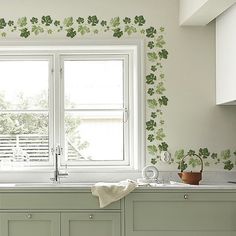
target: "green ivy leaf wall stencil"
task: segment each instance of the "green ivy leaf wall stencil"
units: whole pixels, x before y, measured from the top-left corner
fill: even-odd
[[[194,168],[199,167],[201,164],[200,160],[194,157],[195,154],[199,155],[202,158],[205,168],[207,168],[211,166],[220,166],[225,170],[231,171],[235,166],[236,164],[236,151],[232,153],[230,149],[224,150],[219,153],[211,152],[206,148],[199,148],[199,150],[198,151],[192,150],[190,148],[190,150],[186,152],[182,149],[176,151],[172,160],[172,163],[177,163],[178,165],[178,169],[184,170],[188,168]],[[180,165],[182,158],[187,155],[189,156],[189,160],[184,160],[184,165]]]
[[[165,74],[163,71],[163,62],[168,59],[169,54],[166,47],[165,36],[165,30],[162,26],[158,28],[149,26],[144,16],[124,17],[115,16],[110,19],[102,19],[95,15],[84,17],[79,16],[75,17],[68,16],[61,19],[55,19],[49,15],[44,15],[40,17],[35,16],[29,17],[24,16],[17,19],[10,19],[0,18],[0,37],[5,38],[12,35],[25,39],[36,38],[40,36],[50,37],[51,35],[62,34],[68,39],[77,38],[79,39],[85,36],[94,37],[98,35],[106,34],[117,39],[124,37],[141,37],[145,39],[146,45],[146,74],[145,78],[146,84],[146,104],[147,114],[145,123],[146,127],[146,132],[147,154],[151,157],[151,164],[157,164],[160,160],[160,153],[169,149],[166,139],[165,128],[164,129],[165,122],[163,115],[168,105],[169,100],[165,93],[166,92],[165,81]],[[204,160],[205,167],[213,166],[222,164],[224,170],[232,170],[235,166],[236,151],[225,150],[220,153],[211,152],[206,148],[199,148],[198,153]],[[192,157],[194,150],[190,150],[186,152],[182,149],[176,151],[170,163],[175,171],[179,165],[181,159],[188,153],[191,158],[183,164],[185,169],[190,166],[194,168],[200,163]]]

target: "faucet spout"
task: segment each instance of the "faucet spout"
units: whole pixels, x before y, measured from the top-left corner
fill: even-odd
[[[68,176],[68,172],[67,171],[63,173],[60,173],[59,168],[59,157],[61,154],[62,150],[60,146],[59,145],[56,147],[55,158],[55,167],[54,174],[53,178],[51,178],[52,181],[58,183],[60,182],[60,178],[64,178]]]

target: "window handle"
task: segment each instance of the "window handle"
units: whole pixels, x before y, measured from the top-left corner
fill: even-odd
[[[57,155],[62,155],[63,153],[63,148],[59,145],[57,145],[55,151]]]
[[[129,117],[129,112],[127,108],[124,109],[123,118],[123,123],[126,123],[128,121]]]

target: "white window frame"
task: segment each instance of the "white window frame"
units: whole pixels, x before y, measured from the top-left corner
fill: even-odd
[[[23,43],[16,42],[0,43],[0,55],[9,56],[22,55],[33,56],[47,56],[56,58],[52,63],[52,67],[53,77],[50,81],[50,87],[54,86],[54,92],[50,92],[50,108],[53,102],[53,113],[50,118],[54,119],[53,134],[54,141],[51,145],[54,149],[57,144],[61,142],[60,127],[62,115],[60,108],[59,99],[54,99],[61,95],[62,85],[55,79],[60,77],[60,59],[59,54],[63,56],[80,53],[85,54],[94,54],[99,53],[115,55],[119,54],[128,56],[129,60],[129,93],[132,98],[129,104],[129,117],[133,122],[129,124],[129,131],[131,135],[129,146],[129,163],[124,165],[111,165],[93,166],[89,165],[79,166],[68,166],[69,177],[66,181],[75,181],[81,173],[80,181],[90,181],[94,179],[98,180],[104,176],[109,176],[113,179],[119,179],[123,176],[132,178],[133,174],[139,174],[145,163],[145,111],[144,106],[145,102],[144,77],[144,62],[143,41],[134,39],[132,40],[126,40],[114,41],[112,40],[80,41],[80,44],[74,42],[68,43],[64,41],[40,42],[31,42]],[[17,169],[18,173],[15,177],[18,181],[37,182],[42,181],[47,182],[54,168],[53,166],[39,167],[41,168],[33,167],[29,168]],[[10,181],[7,175],[9,171],[0,171],[0,178]],[[88,178],[88,173],[98,173],[93,175]],[[63,163],[63,159],[60,163],[61,167],[64,168]],[[14,179],[14,174],[10,176]],[[53,164],[54,160],[49,163]],[[119,171],[119,176],[116,175]]]
[[[48,110],[38,109],[39,110],[33,109],[34,110],[27,109],[29,110],[21,110],[19,109],[15,110],[11,110],[9,109],[0,111],[0,113],[34,113],[46,111],[48,112],[48,129],[49,153],[49,161],[47,162],[40,162],[40,166],[37,162],[32,162],[30,167],[25,166],[24,168],[27,170],[36,167],[45,167],[52,166],[54,162],[53,159],[53,155],[51,151],[54,145],[53,143],[54,137],[54,113],[53,109],[54,105],[54,101],[53,80],[53,76],[52,72],[53,68],[53,56],[44,54],[46,55],[27,54],[18,53],[14,52],[16,53],[1,53],[0,57],[0,61],[48,61]],[[17,167],[13,167],[13,170],[17,170],[19,167],[15,166]]]
[[[61,164],[63,165],[80,166],[78,167],[87,166],[91,167],[94,166],[96,167],[101,166],[129,166],[131,162],[131,156],[129,150],[129,142],[130,138],[129,123],[130,123],[128,118],[129,110],[129,73],[128,75],[129,69],[129,59],[127,54],[113,54],[111,51],[110,54],[105,54],[105,50],[101,52],[96,52],[97,54],[92,53],[86,54],[79,53],[72,55],[60,55],[61,77],[60,81],[61,85],[61,93],[60,100],[61,104],[60,106],[61,110],[60,114],[61,118],[61,123],[60,127],[61,133],[64,133],[64,110],[71,111],[87,111],[84,109],[64,109],[64,71],[63,62],[67,60],[76,61],[82,60],[86,60],[90,61],[94,60],[99,61],[99,60],[103,61],[110,60],[122,60],[124,73],[123,77],[124,107],[121,109],[96,109],[96,111],[107,111],[114,110],[123,112],[123,141],[124,151],[123,155],[125,160],[115,161],[85,161],[87,160],[79,161],[74,161],[67,162],[65,161],[66,157],[62,154]],[[61,135],[60,143],[65,151],[65,135]],[[92,111],[89,108],[88,111]]]

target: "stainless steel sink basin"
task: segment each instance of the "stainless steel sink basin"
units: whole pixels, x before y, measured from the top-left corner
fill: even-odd
[[[0,188],[3,187],[14,187],[17,185],[13,183],[0,183]]]
[[[94,184],[92,183],[56,183],[51,182],[47,183],[0,183],[0,188],[9,188],[13,187],[18,188],[67,188],[74,187],[72,188],[81,187],[90,187]]]

